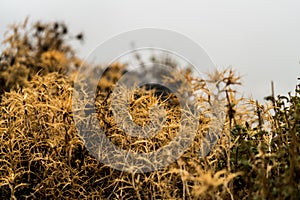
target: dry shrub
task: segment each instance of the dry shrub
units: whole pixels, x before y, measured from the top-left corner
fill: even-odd
[[[74,76],[65,75],[66,71],[71,70],[74,63],[80,63],[69,46],[62,45],[68,31],[64,25],[55,23],[44,26],[38,23],[31,30],[35,35],[26,39],[26,33],[20,36],[19,29],[15,27],[12,36],[6,40],[11,45],[2,53],[1,70],[0,75],[3,89],[8,92],[2,94],[0,112],[0,198],[5,199],[42,199],[72,199],[76,198],[91,199],[202,199],[294,199],[300,196],[299,178],[300,174],[299,138],[300,126],[300,85],[296,87],[295,94],[291,94],[287,97],[272,95],[266,98],[271,102],[263,106],[238,94],[236,86],[240,84],[240,78],[230,69],[210,73],[206,80],[195,78],[189,70],[175,71],[175,78],[177,73],[183,74],[193,91],[202,91],[196,100],[201,108],[198,127],[195,138],[190,146],[178,160],[163,168],[152,172],[142,173],[132,173],[116,170],[100,162],[87,151],[83,135],[78,132],[75,125],[72,105],[73,85]],[[162,93],[156,88],[140,88],[133,91],[125,89],[113,91],[118,80],[126,70],[122,64],[114,64],[98,82],[97,98],[95,103],[99,124],[106,132],[106,136],[116,145],[124,149],[136,152],[149,152],[165,146],[178,134],[179,116],[183,113],[193,113],[179,108],[176,98],[171,95]],[[151,113],[165,116],[165,123],[158,121],[162,126],[158,134],[147,139],[129,136],[119,128],[112,111],[114,105],[124,105],[124,101],[113,101],[116,96],[124,95],[129,101],[128,109],[134,122],[141,126],[150,125]],[[217,95],[225,99],[226,119],[221,135],[217,136],[209,132],[209,125],[212,119],[206,116],[213,111],[210,106]],[[207,156],[202,156],[204,139],[207,133],[212,140],[207,143],[212,148]],[[83,95],[82,103],[87,114],[90,105],[85,105],[88,101]],[[211,91],[209,84],[215,85],[218,90]],[[37,68],[43,62],[44,69]],[[169,79],[165,81],[173,81],[177,79]],[[89,120],[88,116],[82,120]]]
[[[83,34],[78,34],[74,36],[70,34],[66,25],[62,22],[45,23],[37,22],[30,27],[28,27],[28,18],[23,23],[19,24],[11,25],[5,34],[5,38],[2,43],[4,49],[1,53],[0,60],[0,96],[4,91],[8,91],[12,89],[16,90],[27,85],[27,81],[32,79],[37,73],[41,76],[52,72],[56,72],[63,74],[70,72],[80,66],[81,62],[79,58],[75,54],[75,52],[67,41],[71,39],[83,40]]]
[[[1,156],[2,166],[1,170],[2,182],[2,197],[24,197],[29,196],[38,198],[45,195],[46,197],[52,193],[53,197],[56,195],[64,195],[69,196],[67,188],[62,189],[70,184],[76,187],[80,186],[79,181],[77,184],[76,176],[73,177],[74,171],[70,165],[76,166],[76,160],[73,156],[74,151],[80,147],[82,143],[74,133],[75,129],[71,122],[71,92],[72,88],[70,83],[64,76],[54,73],[43,77],[35,76],[28,87],[19,92],[13,92],[4,94],[1,105],[1,126],[2,130],[1,145]]]
[[[184,175],[189,173],[196,174],[195,164],[201,166],[201,161],[198,154],[199,147],[205,127],[200,128],[192,145],[178,161],[158,171],[140,174],[121,172],[108,167],[100,163],[86,151],[83,140],[76,130],[72,116],[72,80],[65,76],[57,73],[51,73],[44,76],[36,76],[29,82],[27,87],[18,92],[13,91],[3,95],[1,106],[1,144],[1,160],[2,164],[1,173],[1,185],[2,197],[55,198],[84,198],[96,196],[103,198],[149,198],[160,199],[181,198],[183,194],[187,197],[195,198],[191,188],[195,187],[193,181],[189,181]],[[171,118],[159,134],[147,141],[138,141],[138,137],[128,142],[126,134],[120,133],[110,115],[101,118],[108,121],[110,128],[106,127],[107,135],[118,146],[135,151],[151,151],[167,144],[175,133],[178,126],[178,120],[172,109],[177,108],[168,107],[166,116]],[[164,106],[169,101],[161,101],[159,96],[155,96],[155,91],[142,89],[135,91],[139,98],[132,97],[132,111],[137,117],[140,112],[148,113],[148,107],[134,108],[142,102]],[[201,173],[211,173],[209,165],[205,165],[201,168]],[[147,123],[147,117],[139,116],[139,123]],[[226,191],[220,192],[220,196],[227,195]],[[109,98],[104,102],[109,106]],[[106,112],[99,112],[100,117]],[[216,187],[213,191],[220,190]],[[175,169],[180,170],[179,174]],[[105,106],[103,101],[101,106]]]

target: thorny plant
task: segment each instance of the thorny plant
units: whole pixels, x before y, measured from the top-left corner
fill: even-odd
[[[240,78],[230,69],[210,73],[206,80],[196,79],[187,69],[184,73],[193,90],[202,90],[198,100],[199,105],[203,106],[195,139],[192,144],[177,161],[157,171],[145,173],[131,173],[115,170],[97,161],[85,148],[85,141],[75,127],[72,107],[73,77],[63,73],[73,70],[72,66],[81,62],[76,56],[70,45],[65,44],[68,29],[61,23],[44,24],[38,21],[29,32],[23,32],[26,26],[13,26],[11,36],[5,39],[6,47],[1,54],[1,85],[2,89],[0,115],[0,198],[5,199],[51,199],[55,198],[64,199],[84,198],[99,199],[295,199],[300,196],[299,178],[300,174],[299,138],[300,126],[300,84],[296,88],[295,92],[288,95],[275,97],[274,88],[265,105],[261,105],[256,101],[242,97],[237,91],[236,85],[240,85]],[[131,92],[129,108],[133,121],[141,126],[149,123],[149,107],[164,107],[166,122],[160,133],[146,141],[125,135],[116,125],[111,110],[111,92],[124,69],[122,64],[114,64],[99,83],[98,90],[99,94],[95,102],[100,125],[105,127],[106,134],[114,144],[125,149],[140,152],[152,151],[168,143],[176,133],[178,125],[177,107],[157,94],[157,90],[141,88]],[[216,93],[225,98],[227,113],[223,131],[210,153],[205,158],[198,155],[210,121],[206,114],[210,112],[204,105],[209,104]],[[216,84],[217,91],[210,91],[209,84]],[[57,56],[46,59],[48,54]],[[89,104],[83,112],[88,112]],[[83,35],[77,35],[78,40]]]

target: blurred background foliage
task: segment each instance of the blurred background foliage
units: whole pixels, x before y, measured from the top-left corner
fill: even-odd
[[[83,34],[72,35],[65,24],[61,22],[47,23],[37,22],[28,28],[28,18],[21,24],[11,25],[6,33],[1,45],[3,45],[5,49],[1,52],[0,63],[0,92],[8,91],[12,89],[17,90],[23,88],[31,80],[34,75],[38,74],[42,76],[52,72],[56,72],[62,74],[68,73],[69,72],[80,65],[80,60],[76,57],[75,52],[68,43],[71,40],[83,40]]]

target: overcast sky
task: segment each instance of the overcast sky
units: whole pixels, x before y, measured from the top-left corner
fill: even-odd
[[[72,32],[85,32],[86,42],[79,48],[81,57],[85,57],[99,44],[114,35],[134,29],[146,27],[153,27],[170,29],[182,33],[202,45],[219,69],[230,66],[238,71],[243,77],[243,86],[242,90],[247,97],[251,95],[255,98],[261,100],[270,93],[270,83],[272,79],[275,83],[275,92],[284,94],[294,89],[300,74],[300,1],[257,0],[245,1],[236,0],[184,1],[153,0],[149,1],[135,0],[80,1],[70,0],[53,0],[49,1],[31,0],[22,1],[11,0],[0,2],[0,29],[1,39],[7,26],[12,23],[23,21],[26,16],[30,16],[30,22],[37,20],[50,21],[57,20],[66,22],[70,27]]]

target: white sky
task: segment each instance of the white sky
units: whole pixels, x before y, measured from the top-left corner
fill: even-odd
[[[242,1],[238,0],[182,1],[153,0],[149,1],[135,0],[80,1],[70,0],[55,0],[49,1],[31,0],[23,1],[10,0],[0,2],[0,29],[1,39],[6,28],[11,23],[23,21],[26,16],[30,16],[30,22],[37,20],[50,21],[57,20],[66,22],[74,33],[84,31],[87,40],[80,48],[80,56],[85,57],[99,44],[114,35],[137,28],[149,27],[166,28],[182,33],[202,45],[219,68],[224,68],[230,66],[238,71],[243,77],[243,86],[242,90],[247,97],[252,94],[254,98],[261,100],[270,93],[270,81],[274,80],[276,93],[285,94],[294,89],[300,74],[300,1],[261,0]]]

